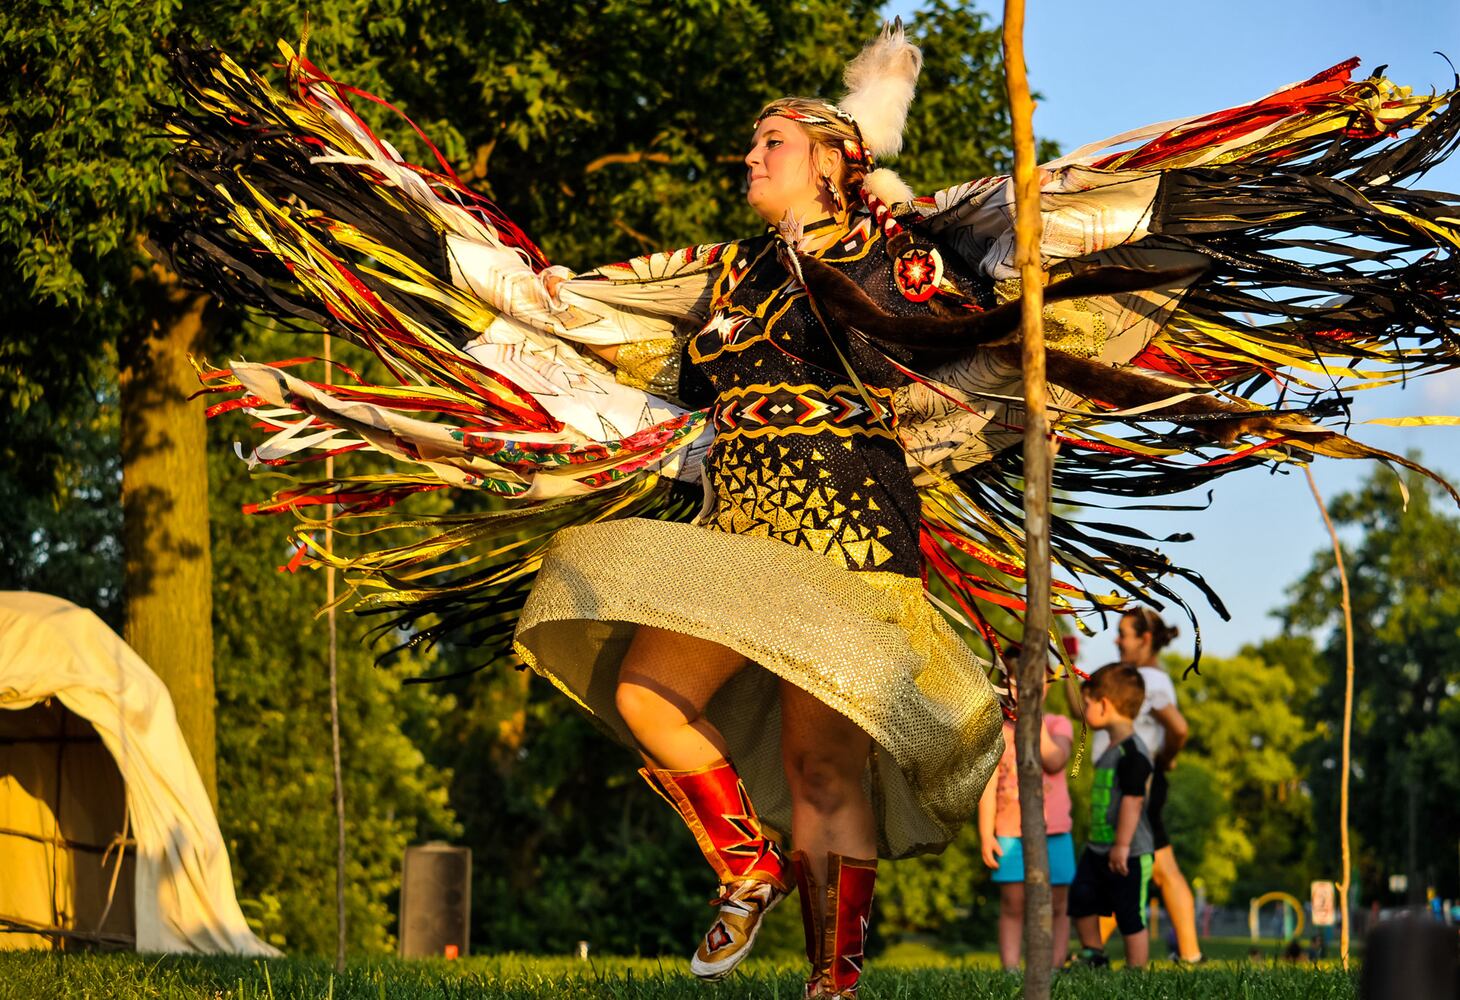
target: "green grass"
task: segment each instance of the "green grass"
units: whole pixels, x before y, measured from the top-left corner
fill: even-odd
[[[734,977],[721,985],[703,985],[689,975],[683,960],[596,958],[593,962],[512,955],[474,957],[461,961],[358,960],[337,976],[326,961],[298,959],[259,961],[233,958],[24,953],[0,953],[0,998],[7,1000],[383,1000],[536,1000],[542,998],[633,1000],[801,1000],[801,966],[767,959],[750,959]],[[1280,968],[1217,962],[1198,971],[1157,967],[1145,972],[1069,972],[1057,978],[1053,997],[1065,1000],[1117,997],[1135,1000],[1353,1000],[1353,980],[1337,968]],[[862,1000],[1013,1000],[1021,995],[1019,978],[994,969],[991,955],[973,955],[955,959],[925,950],[898,946],[872,965],[864,981]]]

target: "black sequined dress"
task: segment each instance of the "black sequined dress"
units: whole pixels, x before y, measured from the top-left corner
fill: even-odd
[[[710,321],[689,340],[680,393],[696,406],[713,400],[712,421],[717,436],[704,464],[710,504],[705,523],[714,530],[769,538],[815,551],[847,569],[920,576],[918,493],[897,435],[892,391],[907,378],[879,349],[860,339],[839,337],[827,329],[787,264],[779,238],[769,235],[737,243],[726,255],[713,290]],[[847,274],[886,311],[909,315],[927,314],[929,305],[910,302],[896,289],[882,234],[866,219],[817,257]],[[973,283],[962,281],[958,295],[968,295]]]

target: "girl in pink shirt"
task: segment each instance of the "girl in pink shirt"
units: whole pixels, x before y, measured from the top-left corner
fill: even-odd
[[[1005,971],[1017,970],[1020,962],[1024,905],[1024,875],[1013,723],[1004,722],[1005,750],[994,777],[987,785],[979,804],[978,823],[983,861],[993,871],[992,880],[1000,886],[1000,911],[998,934],[1000,958]],[[1061,967],[1068,951],[1069,923],[1067,912],[1068,889],[1075,872],[1070,798],[1064,769],[1071,751],[1073,733],[1071,722],[1066,716],[1044,714],[1040,755],[1044,770],[1044,808],[1052,892],[1054,967]]]

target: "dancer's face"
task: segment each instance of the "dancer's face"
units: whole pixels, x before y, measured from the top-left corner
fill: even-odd
[[[803,224],[827,217],[830,213],[822,177],[835,171],[840,157],[835,151],[816,145],[799,125],[781,116],[769,116],[761,121],[756,130],[750,150],[745,158],[748,186],[747,200],[759,215],[772,225],[779,223],[791,211]]]
[[[1146,666],[1153,658],[1153,633],[1138,634],[1135,617],[1127,615],[1120,620],[1116,642],[1120,660],[1124,664],[1135,666]]]

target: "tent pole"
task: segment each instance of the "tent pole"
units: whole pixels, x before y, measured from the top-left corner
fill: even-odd
[[[345,803],[342,771],[337,652],[336,569],[331,559],[326,574],[327,602],[328,668],[333,780],[336,821],[336,879],[335,894],[337,933],[335,955],[335,970],[344,972],[346,951],[345,872],[346,854]],[[325,550],[333,557],[333,504],[326,507],[325,532]],[[324,334],[325,385],[332,384],[332,364],[331,337]],[[334,469],[333,454],[325,459],[325,478],[332,481]]]
[[[1044,774],[1041,757],[1042,699],[1048,664],[1051,578],[1049,504],[1052,456],[1047,412],[1041,255],[1042,224],[1032,118],[1034,111],[1023,50],[1024,0],[1005,0],[1003,54],[1013,133],[1014,159],[1016,264],[1020,271],[1022,310],[1021,332],[1023,385],[1025,403],[1024,442],[1025,617],[1022,652],[1017,669],[1020,696],[1015,740],[1025,877],[1024,949],[1025,957],[1024,997],[1028,1000],[1049,1000],[1053,957],[1052,952],[1052,908],[1043,791]]]
[[[1351,863],[1349,829],[1349,802],[1351,763],[1351,736],[1355,666],[1354,636],[1350,592],[1339,539],[1311,471],[1311,465],[1305,465],[1304,470],[1309,486],[1331,539],[1341,590],[1341,605],[1345,634],[1345,690],[1341,750],[1340,795],[1340,845],[1342,876],[1338,886],[1340,910],[1340,953],[1343,969],[1349,969],[1350,945],[1350,916],[1349,897],[1351,885]]]

